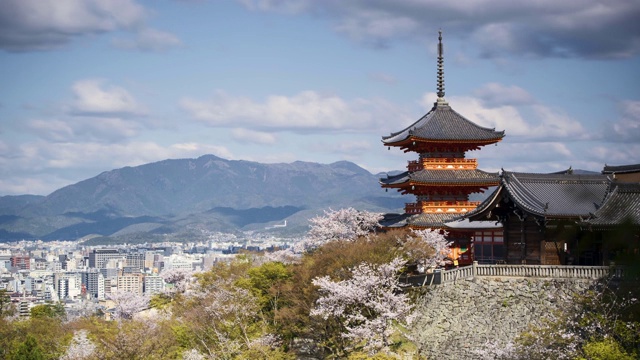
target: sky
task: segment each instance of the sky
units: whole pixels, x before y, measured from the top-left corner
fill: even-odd
[[[58,0],[1,0],[0,5],[0,195],[45,194],[113,169],[175,158],[195,158],[209,153],[227,159],[268,163],[309,161],[327,164],[343,160],[351,161],[374,173],[404,169],[417,155],[383,147],[381,137],[405,128],[428,112],[435,100],[438,30],[443,30],[445,97],[454,110],[479,125],[506,131],[502,142],[468,153],[486,171],[552,172],[569,168],[599,171],[606,165],[640,164],[640,0],[543,0],[533,1],[487,0],[450,1],[432,0]]]

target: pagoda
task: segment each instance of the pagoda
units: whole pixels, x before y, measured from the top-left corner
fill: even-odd
[[[445,224],[476,208],[480,202],[469,201],[470,194],[483,192],[491,187],[499,185],[500,181],[499,174],[482,171],[477,168],[477,159],[466,158],[466,152],[479,149],[483,146],[498,143],[504,136],[504,132],[479,126],[453,110],[445,99],[443,46],[442,41],[442,31],[439,35],[437,69],[437,100],[431,110],[419,120],[402,130],[383,137],[381,142],[388,147],[397,147],[405,152],[416,152],[418,160],[408,161],[407,171],[400,174],[380,179],[381,187],[388,189],[395,189],[403,194],[411,194],[415,196],[415,202],[405,204],[404,214],[387,214],[381,223],[384,228],[407,227],[415,229],[429,228],[447,230],[454,245],[463,248],[467,247],[470,236],[448,228]]]

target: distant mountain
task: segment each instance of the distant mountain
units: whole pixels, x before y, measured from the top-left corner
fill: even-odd
[[[299,161],[287,164],[264,164],[255,162],[226,160],[212,155],[207,155],[194,159],[166,160],[134,167],[127,167],[105,172],[97,176],[60,189],[47,196],[0,196],[0,241],[18,240],[23,238],[58,239],[75,239],[88,235],[113,236],[127,236],[145,234],[193,233],[195,228],[215,231],[234,231],[246,229],[264,229],[269,222],[290,219],[291,229],[301,228],[308,218],[329,207],[336,209],[349,206],[374,211],[398,211],[407,200],[394,192],[383,192],[378,183],[379,177],[350,162],[342,161],[330,164],[322,164]]]

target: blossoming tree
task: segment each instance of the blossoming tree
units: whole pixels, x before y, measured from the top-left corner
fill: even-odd
[[[390,343],[390,336],[396,331],[395,324],[408,324],[411,320],[410,316],[412,309],[408,296],[400,291],[397,279],[397,275],[405,261],[400,258],[396,258],[391,263],[374,266],[364,262],[352,270],[352,278],[340,281],[333,281],[327,276],[317,278],[313,280],[313,284],[319,287],[320,296],[311,312],[311,316],[319,316],[326,320],[330,318],[338,320],[343,328],[342,336],[350,341],[354,347],[361,347],[366,351],[374,352],[388,350]]]

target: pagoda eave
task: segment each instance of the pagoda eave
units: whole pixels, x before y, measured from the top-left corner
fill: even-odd
[[[476,139],[471,140],[459,139],[426,139],[415,137],[410,137],[403,140],[391,143],[385,143],[385,146],[394,147],[398,147],[406,153],[409,152],[422,152],[439,151],[446,149],[465,151],[479,150],[483,146],[494,144],[501,141],[503,138],[489,139],[484,140]]]
[[[426,185],[421,183],[420,184],[414,183],[405,183],[401,184],[382,184],[382,188],[395,189],[403,195],[409,194],[418,195],[430,195],[446,193],[451,193],[452,190],[456,190],[456,193],[479,193],[487,190],[491,187],[500,185],[498,183],[482,184],[449,184],[445,185],[439,184]]]
[[[406,188],[415,187],[413,188],[426,187],[432,188],[434,189],[439,187],[446,188],[475,187],[474,188],[486,188],[500,185],[499,181],[484,182],[480,183],[476,182],[423,182],[410,181],[402,183],[390,184],[381,183],[381,187],[386,188]]]

